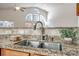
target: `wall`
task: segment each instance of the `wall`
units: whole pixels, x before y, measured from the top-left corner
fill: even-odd
[[[63,4],[59,3],[59,4],[54,3],[50,4],[52,3],[48,4],[44,3],[45,4],[39,4],[35,3],[37,4],[18,4],[18,6],[31,7],[38,7],[43,9],[47,11],[48,11],[48,17],[47,21],[48,27],[74,27],[78,26],[78,22],[75,10],[76,9],[75,6],[76,8],[75,4],[71,3],[61,3]],[[12,10],[14,9],[10,10],[5,10],[7,9],[3,10],[0,10],[0,20],[7,20],[14,21],[15,22],[15,26],[18,27],[24,27],[25,20],[25,16],[28,11],[23,12],[17,11]]]

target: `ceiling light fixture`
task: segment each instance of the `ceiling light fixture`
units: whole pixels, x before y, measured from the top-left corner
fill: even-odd
[[[24,7],[15,7],[16,12],[17,11],[20,11],[24,12],[26,8]]]
[[[24,7],[20,7],[16,4],[14,4],[14,7],[15,11],[19,11],[24,12],[26,8]]]
[[[20,10],[22,8],[18,7],[15,7],[16,10]]]

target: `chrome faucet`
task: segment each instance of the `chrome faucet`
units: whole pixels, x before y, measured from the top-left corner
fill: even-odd
[[[41,25],[41,40],[44,40],[45,28],[44,30],[43,23],[41,21],[37,21],[34,26],[34,30],[36,30],[36,27],[39,22]]]

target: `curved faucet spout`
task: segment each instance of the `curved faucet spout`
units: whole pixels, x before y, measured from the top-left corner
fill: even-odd
[[[37,21],[34,26],[34,30],[36,30],[36,27],[38,23],[40,23],[42,28],[43,28],[43,23],[41,21]]]
[[[39,22],[41,25],[41,33],[42,39],[40,40],[43,40],[43,35],[45,34],[45,30],[43,26],[43,23],[41,21],[37,21],[34,26],[34,30],[36,30],[36,27]]]

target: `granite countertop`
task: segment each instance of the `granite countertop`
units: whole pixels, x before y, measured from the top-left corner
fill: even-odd
[[[14,45],[15,42],[12,42],[8,40],[7,39],[4,43],[4,41],[2,42],[0,47],[3,48],[10,49],[18,51],[26,52],[38,54],[43,54],[41,55],[45,54],[43,55],[54,56],[79,56],[79,46],[77,45],[71,45],[62,43],[63,45],[63,50],[61,51],[54,50],[50,49],[49,51],[49,49],[35,48],[26,46]]]

